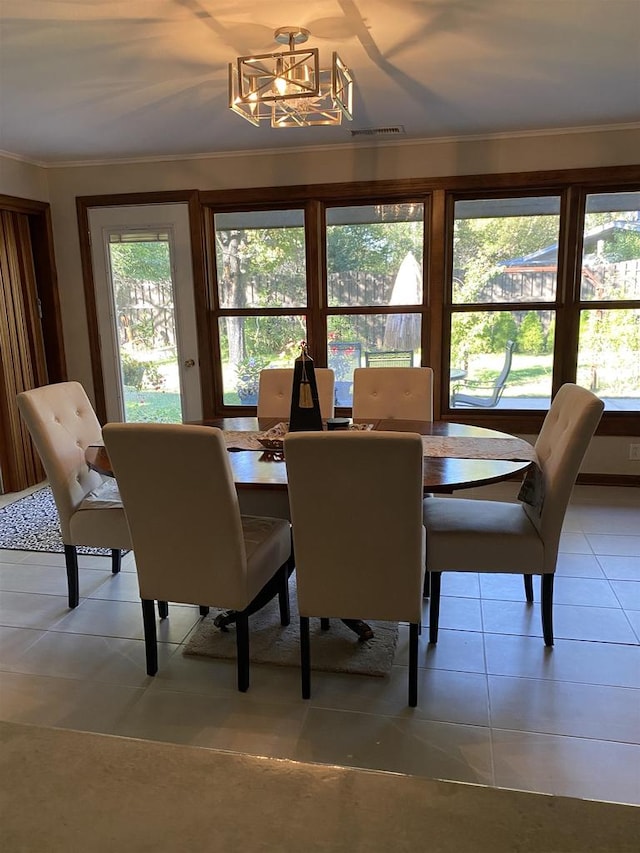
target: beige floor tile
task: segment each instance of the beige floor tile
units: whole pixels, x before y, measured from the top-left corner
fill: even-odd
[[[42,637],[48,636],[46,631],[40,630],[16,627],[10,627],[0,626],[0,669],[5,670],[12,670],[30,646]]]
[[[608,487],[604,490],[600,487],[577,485],[572,492],[571,503],[575,507],[596,505],[607,511],[613,506],[638,508],[640,502],[639,493],[637,487]]]
[[[114,733],[126,736],[223,749],[257,755],[280,756],[288,754],[295,747],[307,710],[302,700],[286,704],[247,701],[248,695],[237,692],[233,695],[215,696],[159,689],[146,693],[117,725]],[[222,778],[216,784],[225,784]]]
[[[30,628],[50,629],[68,615],[69,611],[67,598],[62,596],[3,591],[0,595],[0,625]]]
[[[636,581],[611,581],[611,586],[623,609],[636,611],[640,610],[640,579]]]
[[[140,603],[107,601],[95,599],[84,599],[77,608],[70,612],[55,626],[54,630],[71,633],[96,635],[134,639],[142,639],[144,635]],[[168,619],[156,620],[157,640],[161,642],[180,643],[199,619],[198,607],[170,604]]]
[[[0,673],[0,719],[38,725],[107,733],[113,733],[117,722],[125,712],[141,698],[143,691],[138,688],[69,679],[45,677],[14,672]]]
[[[61,678],[78,679],[138,687],[147,687],[152,679],[147,675],[144,642],[140,640],[132,640],[81,634],[64,633],[51,631],[42,636],[27,648],[13,663],[12,670],[24,673]],[[158,643],[159,666],[163,667],[179,647],[174,644]]]
[[[447,629],[470,631],[482,631],[482,620],[480,604],[480,600],[442,595],[440,605],[439,627]],[[428,608],[425,601],[424,613],[426,622],[428,623]]]
[[[637,535],[640,528],[640,495],[637,507],[583,507],[578,510],[579,517],[582,525],[582,529],[586,534],[631,535]]]
[[[628,610],[626,613],[627,618],[635,634],[635,641],[636,643],[640,642],[640,611]]]
[[[115,601],[125,601],[134,602],[140,605],[140,596],[137,575],[135,572],[122,571],[118,574],[105,576],[96,586],[88,597],[95,599],[99,599]]]
[[[489,723],[487,682],[484,674],[453,672],[442,670],[420,670],[418,686],[418,708],[408,708],[408,669],[403,666],[394,666],[390,676],[381,679],[344,674],[312,672],[310,702],[313,707],[381,715],[459,723],[486,727]]]
[[[32,552],[29,552],[11,549],[0,549],[0,564],[7,562],[10,563],[20,563],[28,561]]]
[[[450,670],[454,671],[484,673],[485,668],[483,636],[481,632],[463,631],[439,628],[438,643],[434,645],[429,644],[428,629],[425,625],[419,640],[419,655],[418,659],[419,667]],[[399,665],[407,666],[409,657],[409,631],[407,626],[400,626],[398,645],[394,662]]]
[[[36,565],[28,562],[22,564],[0,563],[0,591],[24,592],[63,596],[68,596],[68,586],[65,568],[54,566]],[[101,574],[97,572],[79,569],[79,589],[81,598],[90,595],[104,582]]]
[[[537,637],[514,636],[503,634],[488,634],[484,637],[488,674],[603,685],[640,688],[640,650],[634,645],[627,645],[557,639],[553,648],[546,648]]]
[[[584,533],[580,532],[563,532],[560,537],[559,550],[562,553],[568,553],[591,554],[593,553],[591,546],[588,539]]]
[[[148,691],[167,690],[175,692],[198,693],[213,697],[235,697],[237,690],[237,671],[236,660],[213,659],[186,655],[182,654],[183,644],[169,660],[160,666],[157,674],[149,685]],[[244,696],[248,702],[288,703],[297,699],[300,695],[300,673],[297,667],[259,665],[253,664],[250,669],[250,688]]]
[[[99,556],[78,554],[78,565],[80,569],[93,570],[103,572],[111,572],[111,556]],[[28,562],[33,565],[55,566],[64,570],[65,566],[65,557],[63,553],[41,552],[29,552]]]
[[[613,643],[635,643],[635,637],[625,613],[620,609],[555,604],[553,610],[554,635],[555,639],[574,639]],[[539,604],[527,605],[526,603],[483,600],[482,605],[484,633],[495,633],[542,637],[541,618]]]
[[[580,738],[554,736],[536,733],[503,731],[494,729],[492,733],[495,786],[582,798],[625,803],[640,804],[640,748],[635,745]]]
[[[605,576],[599,562],[595,555],[573,554],[559,553],[556,566],[556,576],[603,578]]]
[[[587,534],[587,539],[594,553],[598,556],[611,556],[634,557],[640,558],[640,535],[617,535],[595,534]]]
[[[417,719],[406,719],[350,712],[310,708],[294,753],[290,757],[300,760],[356,767],[364,767],[428,777],[490,784],[493,778],[489,732],[486,728],[466,726]]]
[[[537,732],[631,743],[637,740],[640,729],[640,689],[614,687],[505,676],[488,676],[491,717],[491,725],[495,728]]]
[[[479,574],[472,572],[448,572],[442,574],[441,583],[441,595],[454,597],[471,598],[475,599],[479,597]]]
[[[640,581],[640,557],[626,556],[613,556],[599,555],[597,559],[606,577],[612,580],[631,580]]]
[[[557,576],[554,583],[554,603],[559,605],[564,604],[599,606],[616,608],[620,606],[618,598],[614,594],[608,580],[601,578],[580,578]],[[523,577],[518,575],[488,574],[481,576],[480,581],[482,598],[515,601],[525,601]],[[540,577],[534,577],[534,595],[536,600],[540,600]]]

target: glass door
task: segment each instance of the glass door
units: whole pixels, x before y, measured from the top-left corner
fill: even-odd
[[[200,419],[202,415],[191,260],[188,209],[186,204],[94,208],[89,211],[93,266],[107,413],[108,419],[132,422],[177,422]]]

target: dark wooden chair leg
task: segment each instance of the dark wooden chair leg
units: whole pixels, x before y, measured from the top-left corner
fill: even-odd
[[[330,628],[330,622],[329,618],[325,618],[323,617],[320,621],[321,630],[324,631],[328,631]]]
[[[534,602],[533,581],[533,576],[530,574],[524,574],[524,585],[527,604],[528,603],[530,604]]]
[[[439,616],[441,581],[441,572],[431,572],[430,620],[429,629],[429,644],[437,644]]]
[[[300,616],[300,640],[302,699],[310,699],[310,646],[309,623],[309,617],[304,617]]]
[[[121,560],[122,554],[120,549],[112,549],[112,573],[117,574],[121,571]]]
[[[409,667],[408,703],[410,707],[417,707],[418,685],[418,643],[419,627],[417,623],[410,623]]]
[[[549,647],[554,645],[552,612],[553,600],[553,594],[554,574],[550,573],[541,575],[541,595],[542,617],[542,627],[545,646]]]
[[[158,663],[156,630],[154,600],[142,599],[141,602],[142,606],[144,633],[147,674],[154,677],[158,669]]]
[[[208,615],[210,608],[207,606],[200,606],[199,608],[199,612],[200,616],[204,617]]]
[[[431,580],[430,582],[431,573],[427,571],[425,574],[423,586],[423,598],[429,598],[430,594]]]
[[[78,568],[77,551],[75,546],[65,544],[64,549],[66,568],[68,587],[68,604],[70,608],[74,608],[78,606],[79,602],[79,585]]]
[[[157,605],[158,603],[158,612],[159,618],[163,619],[168,617],[168,601],[162,601],[158,600]]]
[[[248,616],[245,611],[238,611],[236,618],[236,635],[237,657],[237,676],[238,690],[241,692],[247,692],[249,685],[249,627]]]
[[[287,563],[285,563],[279,571],[280,583],[278,594],[279,600],[280,621],[282,626],[288,626],[290,623],[290,612],[289,593],[288,582],[289,576]]]

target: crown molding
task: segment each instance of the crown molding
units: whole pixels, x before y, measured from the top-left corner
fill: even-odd
[[[213,160],[240,157],[289,156],[297,154],[317,153],[337,151],[372,149],[471,143],[558,136],[640,130],[640,122],[631,122],[618,124],[539,129],[519,131],[402,139],[402,140],[361,138],[344,143],[298,147],[274,148],[258,148],[187,154],[157,155],[134,157],[87,159],[80,160],[40,161],[16,153],[0,150],[0,156],[47,169],[151,164],[158,163],[209,159]]]

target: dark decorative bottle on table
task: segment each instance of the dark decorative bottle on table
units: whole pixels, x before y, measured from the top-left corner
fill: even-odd
[[[294,368],[289,426],[289,431],[321,431],[323,428],[313,360],[309,355],[307,344],[303,340],[300,355],[295,361]]]

